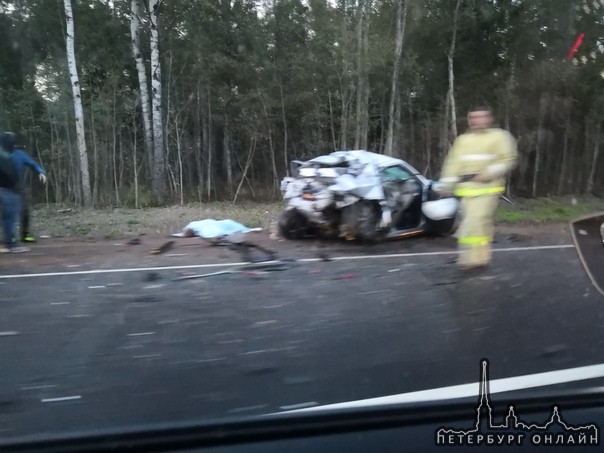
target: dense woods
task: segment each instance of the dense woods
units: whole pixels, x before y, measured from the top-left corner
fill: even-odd
[[[494,108],[500,125],[510,130],[518,139],[520,162],[511,179],[510,191],[516,196],[542,196],[591,193],[604,196],[604,159],[601,155],[604,117],[604,5],[598,0],[262,0],[17,0],[0,2],[0,128],[21,133],[29,151],[49,172],[48,189],[35,188],[37,200],[104,206],[137,206],[194,201],[274,198],[291,159],[303,159],[341,149],[366,149],[406,159],[429,177],[437,177],[446,152],[454,137],[466,129],[465,117],[469,106],[487,104]],[[77,124],[73,98],[77,90],[81,98],[82,116]],[[571,59],[566,56],[581,33],[585,38]]]

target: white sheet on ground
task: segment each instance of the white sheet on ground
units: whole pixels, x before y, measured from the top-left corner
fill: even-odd
[[[207,239],[220,237],[238,233],[246,233],[256,231],[262,231],[262,228],[249,228],[242,224],[229,219],[222,220],[208,219],[191,222],[183,228],[183,232],[174,234],[171,236],[178,237],[185,237],[184,231],[188,229],[192,230],[195,236]]]

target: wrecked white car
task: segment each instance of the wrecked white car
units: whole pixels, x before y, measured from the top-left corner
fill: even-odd
[[[459,201],[453,197],[442,198],[431,187],[432,183],[405,161],[362,150],[350,151],[338,151],[306,161],[292,161],[291,166],[292,176],[283,179],[281,185],[285,208],[279,218],[278,225],[280,234],[289,239],[300,239],[310,235],[371,241],[398,238],[426,233],[437,234],[452,234],[457,226],[459,211]]]

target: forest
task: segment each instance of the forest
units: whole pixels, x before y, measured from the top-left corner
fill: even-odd
[[[50,182],[45,188],[31,180],[36,201],[96,207],[140,207],[222,200],[278,200],[280,180],[287,174],[291,159],[306,159],[337,150],[365,149],[404,159],[429,178],[438,178],[442,163],[454,138],[465,131],[467,110],[476,105],[492,106],[499,126],[511,131],[518,141],[519,163],[510,178],[509,193],[514,196],[604,195],[604,159],[601,154],[604,113],[604,3],[595,0],[35,0],[0,1],[0,127],[18,133],[31,156],[46,169]]]

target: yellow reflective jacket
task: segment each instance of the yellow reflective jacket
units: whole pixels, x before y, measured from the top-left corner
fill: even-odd
[[[505,189],[506,177],[516,164],[518,156],[517,152],[516,141],[508,131],[496,128],[491,128],[477,131],[471,131],[462,135],[457,138],[445,160],[440,181],[443,185],[460,197],[503,193]],[[474,181],[462,182],[461,177],[476,173],[483,182]]]

